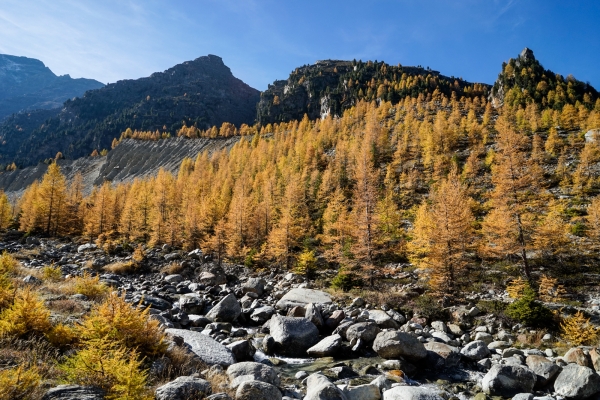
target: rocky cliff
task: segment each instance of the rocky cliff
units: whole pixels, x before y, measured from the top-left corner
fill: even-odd
[[[174,138],[155,141],[143,141],[131,139],[125,139],[113,150],[104,157],[84,157],[74,160],[58,160],[61,170],[68,180],[72,179],[78,171],[82,174],[86,193],[89,193],[94,185],[100,185],[106,180],[116,183],[132,181],[133,179],[156,174],[161,167],[171,172],[177,172],[182,161],[185,157],[195,159],[198,154],[206,151],[210,153],[233,146],[241,137],[211,139],[205,138],[196,139]],[[41,179],[46,172],[48,165],[40,162],[40,164],[13,171],[0,172],[0,189],[10,194],[17,194],[21,192],[36,180]]]
[[[66,100],[83,95],[88,90],[100,88],[104,86],[101,82],[91,79],[73,79],[69,75],[57,76],[42,62],[36,59],[0,54],[0,121],[14,113],[39,109],[52,109],[61,107]]]
[[[120,81],[97,90],[89,91],[81,98],[66,101],[63,108],[55,116],[36,112],[9,117],[0,127],[0,164],[7,165],[15,161],[19,167],[35,164],[41,160],[53,157],[60,151],[66,158],[73,159],[88,155],[95,149],[110,149],[113,138],[118,138],[126,128],[167,132],[173,134],[185,123],[189,126],[195,124],[202,129],[228,122],[238,125],[254,122],[259,92],[233,76],[220,57],[209,55],[179,65],[146,78]]]
[[[455,92],[458,98],[465,96],[478,96],[487,94],[491,86],[484,84],[473,84],[458,78],[444,76],[437,71],[420,67],[394,66],[381,62],[325,60],[298,68],[291,73],[287,80],[276,80],[261,95],[257,110],[257,121],[264,125],[270,123],[302,119],[305,113],[311,119],[332,115],[339,115],[360,100],[383,100],[396,103],[407,97],[430,96],[436,93],[444,94],[450,97]]]

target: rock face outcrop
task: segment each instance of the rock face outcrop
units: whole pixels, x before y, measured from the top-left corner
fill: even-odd
[[[58,160],[62,172],[69,181],[78,172],[82,174],[84,185],[84,192],[89,193],[94,185],[100,185],[106,180],[116,183],[133,181],[133,179],[156,174],[160,168],[173,172],[177,172],[183,159],[187,157],[195,159],[199,153],[206,151],[210,153],[232,146],[239,141],[239,137],[213,139],[203,138],[195,139],[175,138],[153,141],[143,141],[131,139],[124,140],[105,157],[85,157],[74,160]],[[0,188],[8,193],[19,193],[36,180],[41,179],[47,170],[47,165],[42,163],[38,165],[12,171],[0,172]]]
[[[83,95],[87,90],[98,89],[105,85],[95,80],[82,78],[74,79],[67,75],[57,76],[39,60],[30,58],[0,54],[0,121],[13,113],[41,109],[55,109],[61,107],[66,100]]]
[[[244,123],[250,124],[254,122],[259,92],[233,76],[230,70],[217,55],[208,55],[175,66],[163,72],[157,72],[146,78],[119,81],[97,90],[88,91],[82,97],[66,101],[60,110],[51,116],[35,112],[10,117],[0,127],[0,137],[3,144],[0,148],[1,162],[6,165],[14,161],[20,167],[34,164],[41,160],[54,157],[59,151],[70,160],[89,155],[93,150],[110,149],[113,138],[118,138],[128,128],[135,130],[169,132],[173,137],[184,122],[188,126],[196,125],[203,130],[227,122],[238,126]]]

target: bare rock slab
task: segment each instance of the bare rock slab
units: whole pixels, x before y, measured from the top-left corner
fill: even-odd
[[[303,288],[295,288],[286,293],[276,304],[277,309],[288,309],[296,306],[300,306],[304,307],[310,303],[317,304],[330,304],[332,301],[330,295],[321,291]]]
[[[217,365],[228,366],[235,363],[236,361],[230,349],[210,337],[199,332],[192,331],[181,329],[170,328],[165,330],[166,333],[175,336],[181,337],[184,341],[197,356],[208,365]]]

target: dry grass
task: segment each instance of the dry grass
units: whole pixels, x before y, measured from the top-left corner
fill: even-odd
[[[104,271],[120,275],[126,274],[130,274],[135,272],[139,269],[139,265],[132,261],[125,262],[119,261],[107,265],[103,267]]]
[[[158,374],[149,377],[149,380],[157,387],[169,382],[180,376],[188,376],[208,368],[200,359],[188,350],[182,347],[174,346],[164,354],[168,358],[169,362],[166,368]]]
[[[183,268],[181,264],[176,262],[171,262],[170,264],[166,265],[161,268],[160,272],[168,274],[179,274],[183,272]]]
[[[25,366],[36,365],[40,373],[45,379],[52,380],[57,380],[60,376],[60,371],[56,367],[56,363],[60,356],[60,352],[49,343],[42,338],[34,338],[27,340],[3,337],[0,341],[0,369],[3,369],[18,366]]]
[[[85,307],[78,301],[70,299],[61,299],[57,300],[51,300],[46,302],[47,307],[52,311],[56,313],[66,315],[81,314],[87,311]]]

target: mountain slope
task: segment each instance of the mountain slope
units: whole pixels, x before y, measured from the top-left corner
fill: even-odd
[[[535,57],[531,49],[525,48],[516,59],[511,59],[502,65],[502,70],[493,86],[490,98],[496,107],[506,104],[510,106],[524,106],[528,103],[534,102],[545,108],[560,110],[567,104],[574,105],[578,102],[590,108],[598,98],[598,91],[588,83],[581,82],[570,75],[565,78],[560,75],[545,69]]]
[[[73,79],[69,75],[57,76],[39,60],[30,58],[0,54],[0,121],[14,113],[31,110],[60,108],[65,100],[83,95],[88,90],[104,87],[102,83],[92,79]]]
[[[184,122],[189,126],[194,124],[203,129],[229,121],[237,125],[253,123],[260,93],[233,76],[220,57],[209,55],[176,66],[146,78],[120,81],[97,90],[89,91],[81,98],[66,101],[62,110],[52,117],[38,112],[33,112],[26,116],[13,116],[0,126],[0,163],[6,165],[15,162],[20,166],[32,165],[41,160],[55,156],[60,151],[66,157],[72,159],[90,154],[95,149],[109,149],[113,138],[118,138],[126,128],[174,133]]]
[[[484,84],[473,84],[458,78],[444,76],[437,71],[420,67],[392,66],[383,62],[374,62],[325,60],[301,67],[292,72],[287,80],[277,80],[262,93],[258,107],[257,120],[262,124],[302,119],[304,113],[311,119],[330,114],[339,115],[360,100],[370,101],[380,99],[395,103],[407,97],[418,97],[421,93],[425,98],[439,94],[444,94],[449,97],[455,92],[458,98],[465,96],[478,96],[487,94],[491,86]]]

